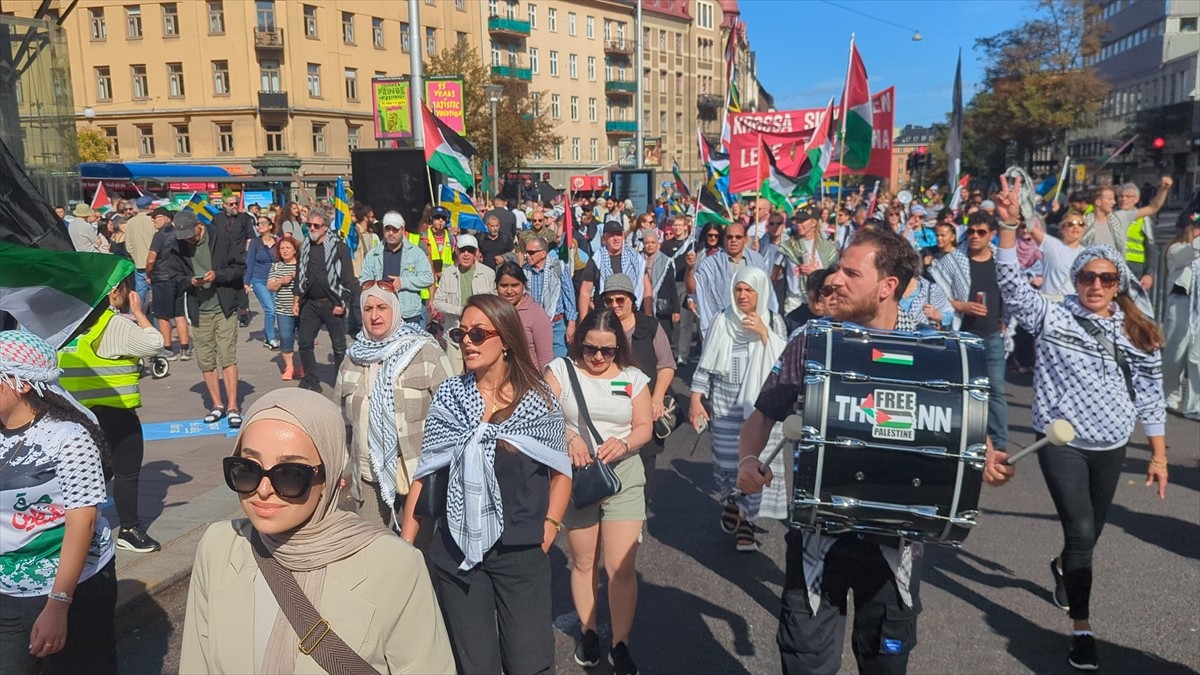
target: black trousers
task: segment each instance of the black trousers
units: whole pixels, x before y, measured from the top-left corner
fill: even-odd
[[[1071,619],[1085,620],[1089,618],[1090,593],[1092,584],[1092,554],[1107,517],[1115,492],[1126,453],[1126,447],[1102,451],[1086,451],[1067,446],[1045,446],[1038,451],[1039,463],[1062,525],[1064,536],[1064,546],[1060,557],[1064,583],[1070,607],[1069,614]]]
[[[139,483],[144,454],[144,440],[141,422],[135,410],[98,406],[92,408],[109,445],[113,472],[113,494],[121,528],[139,527]]]
[[[13,597],[0,594],[0,673],[7,675],[72,675],[82,672],[98,675],[117,674],[115,612],[117,585],[114,559],[96,574],[76,587],[68,613],[66,646],[58,652],[42,659],[35,659],[29,652],[32,626],[49,601],[46,596]]]
[[[330,302],[305,299],[300,302],[300,312],[297,329],[300,359],[305,373],[302,383],[309,387],[319,387],[319,380],[316,374],[316,360],[314,350],[314,343],[321,328],[324,327],[329,335],[333,353],[335,373],[339,371],[346,352],[345,314],[338,316],[333,313],[334,305]]]
[[[786,535],[786,573],[777,639],[784,674],[831,675],[840,670],[847,611],[847,591],[853,591],[855,613],[852,631],[852,649],[860,673],[886,675],[905,673],[910,652],[917,643],[917,618],[920,612],[919,591],[919,561],[914,561],[909,589],[913,602],[912,608],[902,604],[893,573],[877,544],[864,542],[851,535],[843,536],[827,553],[820,582],[821,602],[815,614],[808,608],[801,533],[793,529]]]
[[[448,630],[459,673],[511,673],[518,674],[553,673],[555,664],[551,603],[551,579],[549,561],[539,546],[507,546],[497,545],[488,552],[479,566],[467,573],[453,573],[433,564],[433,581]]]

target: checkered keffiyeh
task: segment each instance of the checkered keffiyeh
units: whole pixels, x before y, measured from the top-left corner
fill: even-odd
[[[57,354],[53,347],[36,335],[26,331],[10,330],[0,332],[0,380],[15,390],[27,383],[39,396],[48,390],[61,396],[71,403],[95,423],[95,418],[91,411],[80,404],[57,383],[62,371],[57,362]]]

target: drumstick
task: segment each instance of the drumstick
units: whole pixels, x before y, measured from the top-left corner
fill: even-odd
[[[1010,465],[1029,454],[1049,444],[1061,446],[1069,443],[1075,439],[1076,435],[1074,428],[1068,421],[1061,419],[1056,419],[1049,424],[1045,431],[1046,435],[1041,439],[1009,456],[1003,463]]]
[[[761,475],[765,475],[767,469],[776,457],[789,442],[803,439],[804,429],[803,418],[797,414],[792,414],[784,420],[782,429],[784,436],[775,446],[767,457],[762,461],[758,470]],[[735,489],[735,494],[741,496],[747,496],[747,493]]]

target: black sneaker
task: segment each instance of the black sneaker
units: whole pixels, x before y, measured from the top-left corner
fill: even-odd
[[[613,667],[614,675],[638,675],[639,671],[630,654],[627,646],[623,641],[614,646],[609,655],[609,660]]]
[[[144,529],[139,526],[130,528],[122,528],[120,533],[117,538],[116,547],[136,553],[144,553],[155,552],[161,550],[161,545],[147,534]]]
[[[191,361],[194,357],[194,350],[190,344],[180,348],[179,360],[184,361]]]
[[[583,635],[582,640],[578,643],[574,653],[574,659],[577,664],[585,668],[589,668],[594,667],[599,664],[601,657],[601,652],[598,635],[594,630],[586,630]]]
[[[1050,567],[1054,583],[1052,598],[1055,605],[1064,610],[1069,610],[1069,603],[1063,579],[1063,575],[1059,567],[1059,563],[1057,558],[1050,560]]]
[[[1072,644],[1069,654],[1069,664],[1077,670],[1098,671],[1097,649],[1095,637],[1089,634],[1082,635],[1078,634],[1072,636]]]

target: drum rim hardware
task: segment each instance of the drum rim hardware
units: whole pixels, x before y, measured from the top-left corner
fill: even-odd
[[[904,452],[946,459],[955,459],[969,464],[974,468],[982,470],[984,461],[986,457],[986,445],[978,443],[970,445],[960,453],[954,453],[943,447],[929,446],[906,446],[883,443],[868,443],[858,439],[848,438],[824,439],[817,435],[817,428],[806,425],[801,445],[810,445],[820,444],[852,449],[871,449]]]

